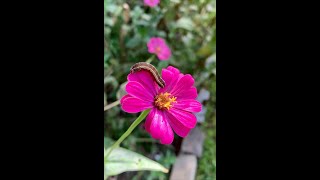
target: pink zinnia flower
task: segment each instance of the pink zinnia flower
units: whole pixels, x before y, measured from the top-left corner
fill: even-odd
[[[157,6],[159,4],[160,0],[144,0],[144,4],[148,6],[153,7]]]
[[[126,90],[128,94],[123,97],[120,102],[123,110],[129,113],[136,113],[151,108],[150,113],[146,116],[145,127],[146,131],[150,133],[153,138],[160,139],[161,144],[171,144],[174,138],[173,129],[178,136],[182,137],[186,137],[190,130],[196,126],[197,121],[194,112],[201,112],[202,105],[194,99],[197,97],[197,91],[194,85],[194,79],[190,74],[184,75],[177,69],[171,66],[167,68],[162,70],[162,77],[166,84],[165,88],[160,88],[154,80],[152,75],[147,71],[141,71],[129,74],[128,77],[128,83],[126,86]]]
[[[156,54],[160,61],[161,60],[167,60],[171,57],[171,53],[170,49],[166,44],[164,40],[165,39],[154,37],[150,39],[147,45],[149,53],[153,53]]]

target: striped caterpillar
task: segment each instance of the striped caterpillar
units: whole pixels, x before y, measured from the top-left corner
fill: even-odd
[[[164,88],[165,84],[165,83],[161,76],[158,72],[156,68],[152,65],[146,62],[139,62],[135,64],[131,67],[130,72],[131,73],[138,72],[136,71],[146,70],[150,72],[153,76],[158,85],[162,88]]]

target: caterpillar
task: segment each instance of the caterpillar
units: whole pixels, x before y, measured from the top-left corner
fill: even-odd
[[[135,64],[131,67],[130,72],[131,73],[138,72],[136,71],[146,70],[150,72],[153,76],[157,84],[162,88],[166,87],[165,86],[165,83],[161,76],[158,72],[156,68],[152,65],[150,63],[144,62],[139,62]]]

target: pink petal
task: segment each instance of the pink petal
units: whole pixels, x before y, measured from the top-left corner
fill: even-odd
[[[165,120],[162,114],[158,109],[154,108],[153,111],[155,111],[153,117],[153,118],[150,125],[150,132],[152,137],[156,139],[158,139],[163,136],[163,135],[166,130],[166,125]]]
[[[156,110],[154,110],[154,107],[149,113],[146,118],[145,125],[144,123],[145,129],[146,131],[150,133],[150,127],[151,123],[154,118],[154,117]]]
[[[200,103],[197,101],[193,99],[187,99],[178,101],[176,103],[175,102],[173,108],[180,109],[185,111],[194,112],[200,112],[202,107],[201,103]]]
[[[174,139],[174,135],[172,130],[168,122],[166,122],[168,127],[167,132],[165,136],[161,137],[160,142],[162,144],[170,144],[172,143]]]
[[[136,81],[140,83],[145,89],[150,91],[151,92],[153,96],[155,96],[158,88],[159,88],[156,82],[150,72],[142,70],[134,73],[130,73],[128,76],[128,81]]]
[[[161,52],[157,54],[157,55],[160,61],[161,60],[168,60],[171,56],[171,51],[168,46],[164,44],[164,45],[161,46]]]
[[[180,74],[180,71],[176,68],[172,66],[168,66],[167,69],[168,70],[175,74]]]
[[[163,39],[161,38],[154,37],[152,38],[151,38],[147,44],[148,50],[150,53],[155,53],[156,46],[157,47],[161,47],[161,45],[165,43]]]
[[[132,96],[128,94],[124,95],[120,100],[120,104],[122,104],[124,100],[128,98],[132,98]]]
[[[153,40],[152,42],[152,38],[148,43],[147,45],[148,49],[148,52],[151,53],[155,53],[156,46],[157,46]]]
[[[164,90],[163,88],[163,91],[170,92],[177,84],[177,83],[184,75],[180,73],[180,71],[178,69],[171,66],[169,66],[165,69],[162,69],[162,77],[166,83],[166,86]]]
[[[178,79],[174,77],[174,73],[166,69],[162,69],[162,77],[165,82],[166,86],[162,89],[160,90],[166,92],[170,92],[173,87],[176,83]]]
[[[151,136],[156,139],[160,139],[160,142],[163,144],[171,144],[174,138],[174,135],[170,126],[166,118],[164,117],[166,117],[162,111],[155,108],[152,110],[155,111],[149,128]]]
[[[159,37],[155,37],[154,39],[157,44],[157,45],[161,46],[161,45],[165,44],[165,40]]]
[[[157,37],[152,37],[147,44],[149,54],[150,53],[155,53],[159,59],[160,60],[168,60],[171,56],[171,51],[169,47],[166,44],[164,39]],[[160,52],[156,51],[157,48],[160,48]]]
[[[195,127],[197,122],[197,120],[194,114],[193,114],[189,112],[178,109],[177,109],[173,107],[169,111],[169,113],[173,116],[180,122],[185,126],[190,129]]]
[[[170,113],[166,112],[165,113],[166,115],[169,122],[169,123],[175,132],[175,133],[181,137],[186,137],[190,131],[192,129],[185,126],[178,120],[172,115]]]
[[[159,4],[160,0],[144,0],[144,4],[151,7],[154,7]]]
[[[140,112],[147,109],[152,108],[153,106],[152,102],[143,101],[143,100],[133,97],[129,95],[125,95],[121,100],[120,102],[122,109],[126,112],[131,113],[135,113]]]
[[[198,90],[194,87],[192,87],[187,90],[183,91],[183,93],[178,93],[180,94],[176,95],[177,99],[177,101],[187,99],[194,99],[198,96],[197,91]]]
[[[191,88],[194,84],[194,80],[192,76],[188,74],[186,75],[184,75],[177,83],[171,91],[170,93],[175,96],[178,96],[181,92],[181,94],[185,91]]]
[[[145,101],[153,102],[154,100],[154,95],[149,91],[144,88],[139,82],[135,81],[129,81],[126,86],[126,89],[127,93],[134,97],[138,98]]]

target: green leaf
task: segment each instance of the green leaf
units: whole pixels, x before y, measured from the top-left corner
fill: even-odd
[[[169,0],[173,3],[180,3],[182,1],[178,0]]]
[[[180,28],[185,29],[191,31],[193,30],[194,26],[193,21],[189,18],[183,17],[179,19],[176,24],[176,28]]]
[[[167,169],[160,164],[144,156],[129,150],[123,148],[119,148],[121,147],[113,149],[113,150],[109,156],[108,159],[105,159],[105,177],[108,176],[112,176],[128,171],[140,171],[144,170],[155,171],[160,171],[166,173],[168,173],[168,169]],[[107,148],[109,149],[105,150],[105,156],[110,149],[111,148]]]
[[[209,44],[207,44],[203,46],[197,51],[197,55],[202,57],[206,57],[210,55],[214,52],[214,47],[212,47],[212,45],[208,43]]]
[[[139,36],[135,36],[129,40],[126,44],[126,47],[129,48],[133,48],[137,46],[141,43],[141,37]]]

